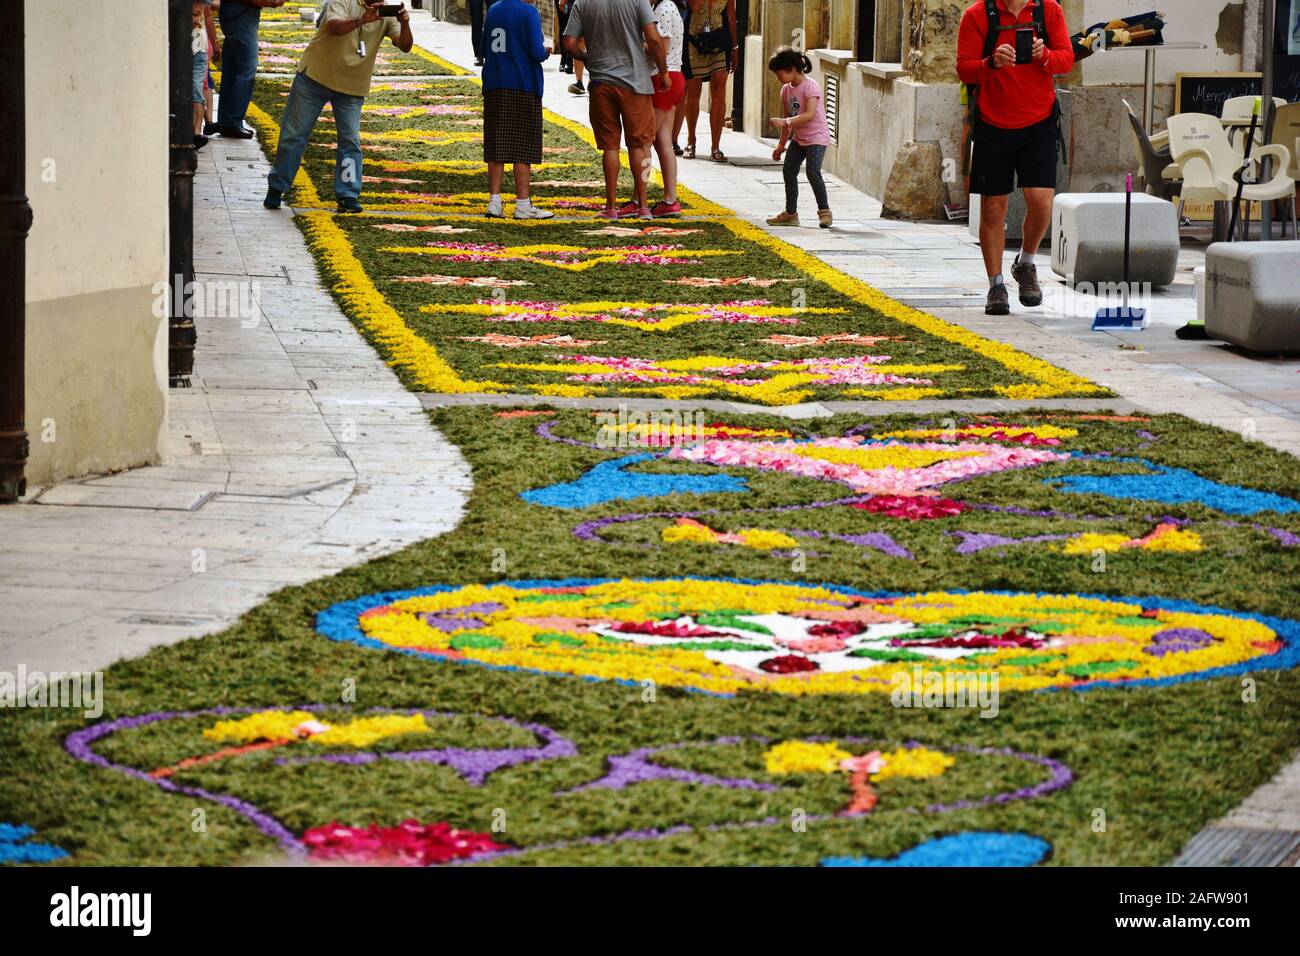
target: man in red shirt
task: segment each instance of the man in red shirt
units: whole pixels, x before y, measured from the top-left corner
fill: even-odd
[[[1056,0],[993,0],[998,23],[991,25],[986,0],[978,0],[966,10],[958,30],[957,69],[961,82],[978,87],[978,117],[971,134],[974,145],[969,191],[980,196],[980,242],[990,282],[986,314],[1003,315],[1010,313],[1008,292],[1003,281],[1002,264],[1005,247],[1005,221],[1010,193],[1018,186],[1024,191],[1027,207],[1021,251],[1012,267],[1022,305],[1039,306],[1043,298],[1033,259],[1050,223],[1055,188],[1059,137],[1054,76],[1070,72],[1075,60],[1063,11]],[[1036,21],[1045,25],[1046,37],[1035,34],[1030,63],[1016,64],[1016,28],[1035,28]],[[986,55],[990,28],[999,30],[991,55]]]

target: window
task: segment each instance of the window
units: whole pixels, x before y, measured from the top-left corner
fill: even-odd
[[[833,144],[838,143],[838,95],[839,75],[827,69],[824,73],[824,83],[823,88],[825,116],[830,138]]]
[[[877,0],[858,0],[858,11],[856,29],[855,55],[857,60],[863,62],[875,62],[875,42],[877,6]]]
[[[903,42],[902,33],[904,0],[857,0],[854,45],[855,59],[861,62],[899,63],[902,58]]]

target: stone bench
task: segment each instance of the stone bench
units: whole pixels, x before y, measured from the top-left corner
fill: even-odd
[[[1055,196],[1050,233],[1052,271],[1072,283],[1121,283],[1124,278],[1124,239],[1125,195],[1121,193],[1070,193]],[[1135,192],[1132,199],[1130,282],[1162,286],[1171,284],[1176,274],[1180,243],[1176,210],[1172,202]]]
[[[1205,286],[1206,332],[1210,338],[1225,341],[1255,352],[1268,353],[1300,353],[1300,250],[1300,241],[1214,243],[1207,249]]]

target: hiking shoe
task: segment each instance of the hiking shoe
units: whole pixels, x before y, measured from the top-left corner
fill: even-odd
[[[824,229],[832,226],[833,220],[832,214],[830,209],[819,209],[818,214],[819,226]]]
[[[268,188],[267,194],[263,201],[263,206],[268,209],[277,209],[281,208],[283,196],[282,192],[273,188]]]
[[[1041,287],[1038,280],[1036,267],[1034,264],[1022,263],[1017,260],[1012,269],[1012,276],[1018,282],[1019,300],[1022,305],[1029,306],[1036,306],[1041,305],[1043,297]]]
[[[526,205],[516,204],[514,211],[514,219],[548,219],[554,217],[554,212],[537,207],[530,203]]]
[[[486,218],[504,218],[503,205],[501,198],[490,198],[485,213]]]
[[[1010,313],[1009,294],[1005,283],[999,283],[990,288],[986,302],[985,315],[1006,315]]]
[[[574,95],[583,95],[586,93],[586,89],[583,83],[579,82],[571,83],[567,88],[568,92]]]
[[[654,218],[669,217],[677,216],[681,215],[682,209],[680,202],[676,201],[671,203],[661,200],[654,205],[651,209],[651,214]]]
[[[337,204],[337,212],[353,214],[362,212],[363,208],[356,198],[339,200]]]
[[[777,215],[769,218],[766,221],[768,225],[779,226],[795,226],[799,225],[799,218],[797,213],[786,212],[782,212]]]
[[[616,218],[631,218],[640,215],[643,207],[640,207],[634,200],[630,200],[617,208],[616,213]]]

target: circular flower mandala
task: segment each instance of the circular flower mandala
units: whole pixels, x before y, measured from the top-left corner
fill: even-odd
[[[995,674],[1003,690],[1079,689],[1112,684],[1157,684],[1294,666],[1300,653],[1300,623],[1162,599],[990,592],[869,593],[836,586],[694,578],[647,580],[574,579],[431,587],[417,591],[372,595],[322,611],[317,626],[325,637],[444,661],[586,678],[655,683],[721,694],[758,690],[789,694],[892,692],[899,675]]]

